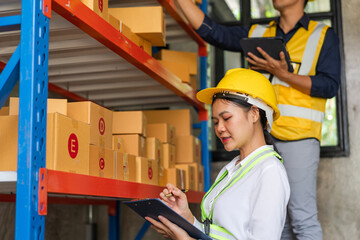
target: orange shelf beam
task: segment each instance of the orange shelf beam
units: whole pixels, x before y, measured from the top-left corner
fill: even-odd
[[[137,183],[98,177],[64,172],[52,170],[47,170],[47,192],[50,193],[72,195],[94,196],[116,198],[131,199],[154,198],[158,198],[160,193],[165,187]],[[189,191],[186,194],[189,202],[194,203],[200,203],[205,192]]]
[[[114,28],[107,22],[87,7],[79,0],[53,0],[52,5],[53,10],[73,24],[120,56],[172,91],[177,95],[181,97],[199,110],[204,110],[204,105],[196,99],[195,90],[186,84],[182,83],[180,79],[151,56],[145,52],[139,47],[128,39],[121,33]]]

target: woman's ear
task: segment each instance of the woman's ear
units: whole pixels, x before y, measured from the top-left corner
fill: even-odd
[[[250,108],[249,115],[249,116],[252,122],[255,123],[260,120],[260,117],[259,108],[255,106],[253,106]]]

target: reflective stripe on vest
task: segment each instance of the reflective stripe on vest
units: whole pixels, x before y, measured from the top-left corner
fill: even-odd
[[[210,211],[208,216],[206,213],[204,207],[204,200],[208,195],[215,187],[218,184],[226,177],[228,173],[227,170],[223,173],[221,177],[214,183],[204,197],[201,204],[202,220],[208,223],[204,224],[204,226],[206,235],[207,233],[211,237],[215,239],[223,240],[230,239],[236,239],[231,233],[224,228],[218,225],[212,224],[213,214],[214,205],[218,197],[240,180],[244,175],[248,172],[257,164],[261,161],[271,156],[275,156],[283,162],[281,156],[275,152],[272,148],[267,147],[263,149],[250,158],[244,165],[242,165],[236,173],[221,191],[215,198],[211,206]],[[209,231],[205,229],[209,227],[210,232],[206,232]],[[210,222],[209,226],[205,225]]]
[[[275,137],[281,140],[297,140],[307,138],[317,138],[320,142],[321,138],[321,126],[325,113],[325,107],[326,99],[312,97],[301,92],[291,87],[290,85],[274,76],[272,79],[272,83],[278,96],[278,102],[281,115],[279,119],[274,122],[271,134]],[[306,76],[314,76],[316,73],[316,66],[325,37],[328,26],[322,23],[310,21],[307,29],[300,27],[286,45],[295,70],[293,73]],[[258,25],[253,25],[249,33],[249,37],[275,37],[277,24],[273,21],[267,27]]]
[[[295,117],[299,118],[303,118],[308,119],[313,121],[322,123],[324,118],[324,114],[323,112],[307,108],[290,105],[288,105],[278,104],[278,107],[282,116]]]

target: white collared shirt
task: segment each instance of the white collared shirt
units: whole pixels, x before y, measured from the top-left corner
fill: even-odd
[[[290,196],[290,189],[286,172],[284,167],[280,160],[273,155],[261,161],[257,164],[237,182],[233,185],[216,199],[213,212],[213,224],[223,227],[232,234],[235,238],[240,240],[257,239],[271,240],[272,239],[280,239],[285,221],[287,204]],[[235,158],[221,170],[217,177],[217,180],[227,170],[228,174],[207,196],[204,203],[204,208],[207,215],[209,214],[212,205],[216,197],[234,175],[240,167],[246,163],[251,157],[259,151],[267,147],[273,147],[268,145],[259,148],[253,152],[239,163],[235,165],[241,156]],[[203,231],[203,224],[199,222],[195,219],[194,225]]]

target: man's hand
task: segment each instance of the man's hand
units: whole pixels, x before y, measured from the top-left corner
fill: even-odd
[[[262,49],[258,46],[257,49],[264,58],[260,58],[249,52],[248,54],[247,61],[253,65],[250,69],[259,70],[264,70],[276,76],[280,79],[286,77],[287,74],[289,74],[288,70],[288,66],[286,61],[284,52],[280,52],[280,60],[277,60],[273,58]]]

